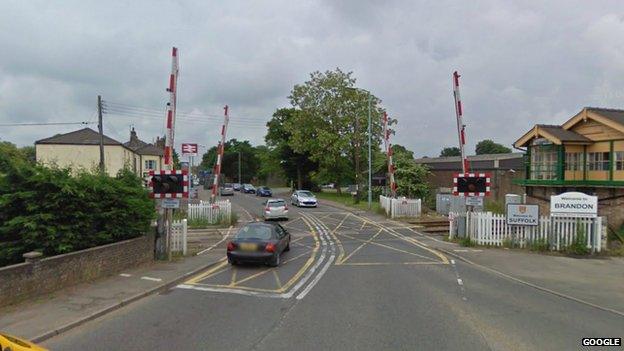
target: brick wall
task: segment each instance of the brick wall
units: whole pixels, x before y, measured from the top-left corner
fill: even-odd
[[[0,268],[0,307],[32,297],[44,295],[59,289],[105,276],[114,274],[126,269],[146,264],[153,262],[154,238],[150,235],[129,240],[38,260],[32,263],[23,263]]]
[[[524,191],[523,187],[513,184],[513,179],[524,179],[525,172],[522,170],[514,172],[510,172],[507,170],[487,170],[474,172],[489,172],[491,175],[491,195],[488,199],[498,201],[504,203],[505,195],[510,193],[522,195]],[[429,185],[435,189],[442,187],[443,188],[452,188],[453,184],[453,176],[458,171],[450,170],[432,170],[428,179]]]

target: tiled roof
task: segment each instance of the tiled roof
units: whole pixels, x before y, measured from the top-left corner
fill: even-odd
[[[603,108],[593,107],[586,107],[587,110],[596,113],[624,126],[624,110],[616,109]]]
[[[570,130],[563,129],[560,125],[548,125],[538,124],[537,127],[542,130],[550,134],[563,142],[591,142],[591,140],[582,135]]]
[[[58,134],[54,136],[36,141],[35,144],[58,144],[81,145],[99,145],[100,141],[100,137],[99,133],[89,128],[85,128],[83,129],[63,134]],[[119,142],[105,135],[103,135],[103,145],[123,145]]]

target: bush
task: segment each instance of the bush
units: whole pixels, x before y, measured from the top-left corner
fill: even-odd
[[[542,239],[537,239],[530,242],[529,244],[529,248],[531,251],[544,252],[548,250],[549,246],[548,241],[544,238],[540,238]]]
[[[464,237],[460,239],[459,244],[460,246],[465,247],[472,247],[476,246],[476,243],[469,238],[471,237]]]
[[[73,177],[69,169],[48,168],[0,153],[0,266],[21,262],[23,253],[35,250],[49,256],[66,253],[136,237],[141,235],[149,230],[150,222],[155,216],[154,206],[141,184],[141,179],[129,171],[122,171],[115,178],[99,174],[81,173]]]
[[[587,238],[585,232],[585,227],[578,222],[577,223],[577,234],[572,244],[568,246],[565,250],[568,254],[577,255],[585,255],[589,254],[590,250],[587,246]]]

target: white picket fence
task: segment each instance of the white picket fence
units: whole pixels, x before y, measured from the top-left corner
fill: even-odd
[[[181,253],[186,256],[187,252],[187,230],[188,228],[187,223],[187,219],[181,219],[183,220],[174,221],[172,222],[171,243],[171,248],[172,252],[177,253]]]
[[[188,204],[187,218],[190,220],[195,220],[199,219],[206,220],[211,224],[215,224],[224,219],[228,221],[231,219],[231,204],[229,200],[225,200],[221,201],[218,201],[213,204],[206,202],[202,201],[198,204]]]
[[[585,237],[587,248],[594,252],[600,252],[603,244],[603,217],[591,218],[569,218],[544,216],[540,217],[539,226],[527,226],[507,225],[505,215],[488,212],[469,212],[465,214],[449,213],[450,224],[449,235],[452,239],[457,228],[457,220],[466,220],[466,231],[472,240],[481,245],[502,246],[506,241],[523,248],[532,243],[540,242],[547,243],[551,250],[562,250],[574,243],[579,232],[583,233]]]
[[[386,214],[392,218],[403,217],[416,217],[420,216],[422,209],[422,203],[420,199],[408,199],[404,197],[396,199],[380,195],[380,206],[385,210]]]

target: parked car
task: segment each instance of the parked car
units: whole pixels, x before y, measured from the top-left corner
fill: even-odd
[[[48,350],[35,344],[20,338],[10,335],[4,333],[0,333],[0,350],[19,351],[19,350],[40,351],[46,351]]]
[[[265,220],[276,219],[284,219],[288,220],[288,208],[286,203],[284,199],[279,198],[277,199],[269,199],[263,203],[264,205],[263,216]]]
[[[233,196],[234,194],[234,190],[232,184],[228,183],[225,183],[220,189],[220,195],[223,196]]]
[[[243,184],[241,188],[241,192],[246,193],[255,193],[256,191],[255,187],[251,184]]]
[[[317,200],[314,194],[307,190],[296,190],[291,196],[291,204],[300,207],[317,207]]]
[[[233,187],[234,191],[240,191],[242,186],[241,185],[240,183],[233,183]]]
[[[270,188],[265,186],[260,186],[262,187],[257,188],[256,193],[257,196],[262,196],[260,197],[266,196],[270,197],[272,196],[272,192]]]
[[[243,226],[237,233],[232,240],[227,243],[227,259],[230,264],[235,265],[243,262],[268,264],[273,267],[279,266],[280,262],[280,257],[283,252],[290,250],[290,245],[291,235],[280,224],[273,222],[252,222]]]

